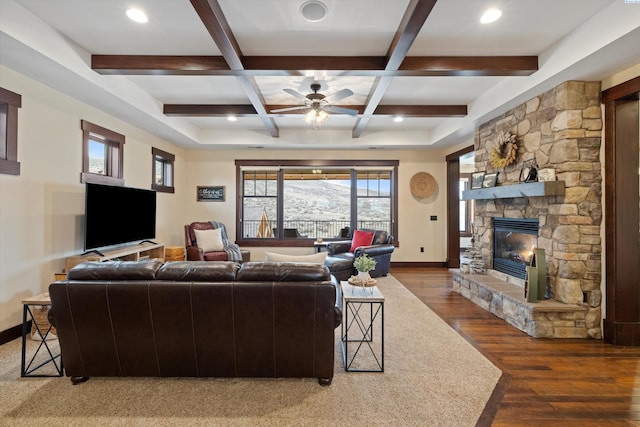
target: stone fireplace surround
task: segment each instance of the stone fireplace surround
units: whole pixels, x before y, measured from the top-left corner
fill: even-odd
[[[601,338],[601,261],[602,180],[600,156],[602,124],[599,82],[567,81],[482,125],[475,132],[475,171],[499,172],[498,186],[518,184],[523,162],[535,159],[540,169],[550,168],[555,170],[557,180],[565,183],[564,195],[546,195],[531,197],[514,197],[476,200],[474,223],[475,248],[481,250],[483,260],[489,269],[489,274],[464,274],[454,270],[454,290],[534,337],[571,338]],[[492,221],[494,217],[539,219],[538,247],[544,248],[548,266],[547,291],[553,298],[535,303],[525,302],[522,281],[492,270]],[[489,160],[489,155],[500,133],[508,131],[518,136],[518,154],[515,163],[500,171],[494,169]]]

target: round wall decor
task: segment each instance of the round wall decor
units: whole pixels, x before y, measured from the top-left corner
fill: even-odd
[[[437,182],[435,180],[432,175],[426,172],[418,172],[411,177],[410,184],[410,188],[411,192],[414,197],[422,199],[427,198],[431,196],[435,193],[438,188]]]

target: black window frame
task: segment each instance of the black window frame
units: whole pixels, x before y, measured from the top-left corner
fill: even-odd
[[[292,239],[282,236],[267,239],[259,238],[247,238],[242,235],[243,203],[244,191],[243,168],[257,169],[262,168],[266,169],[299,167],[314,168],[368,168],[373,169],[378,168],[391,170],[391,229],[390,233],[395,236],[394,245],[399,246],[397,237],[398,225],[398,160],[248,160],[243,159],[235,161],[236,167],[236,242],[240,245],[258,247],[313,247],[314,237]],[[358,203],[351,203],[351,224],[355,224],[355,218]],[[280,180],[277,197],[279,204],[283,203],[283,196]],[[355,202],[356,195],[352,190],[352,196]],[[324,240],[341,240],[340,238]]]

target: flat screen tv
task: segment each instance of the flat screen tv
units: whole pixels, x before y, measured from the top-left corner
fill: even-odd
[[[85,198],[85,237],[84,241],[85,251],[155,238],[156,226],[156,192],[152,190],[87,183]]]

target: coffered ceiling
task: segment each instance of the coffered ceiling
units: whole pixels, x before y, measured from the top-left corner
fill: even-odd
[[[471,140],[474,126],[568,79],[601,80],[640,62],[640,6],[619,0],[326,0],[326,17],[317,23],[305,20],[300,9],[307,0],[0,0],[0,64],[19,72],[180,145],[202,148],[259,146],[283,148],[426,147],[440,148]],[[307,95],[314,80],[321,84],[320,92],[329,95],[348,88],[354,94],[334,103],[339,107],[357,110],[357,115],[332,114],[314,130],[303,119],[304,109],[275,113],[271,110],[301,105],[302,100],[283,90],[288,89]],[[493,6],[503,10],[502,18],[490,25],[478,22],[482,13]],[[150,17],[146,24],[130,21],[124,12],[134,5]],[[404,116],[404,122],[394,122],[396,116]]]

